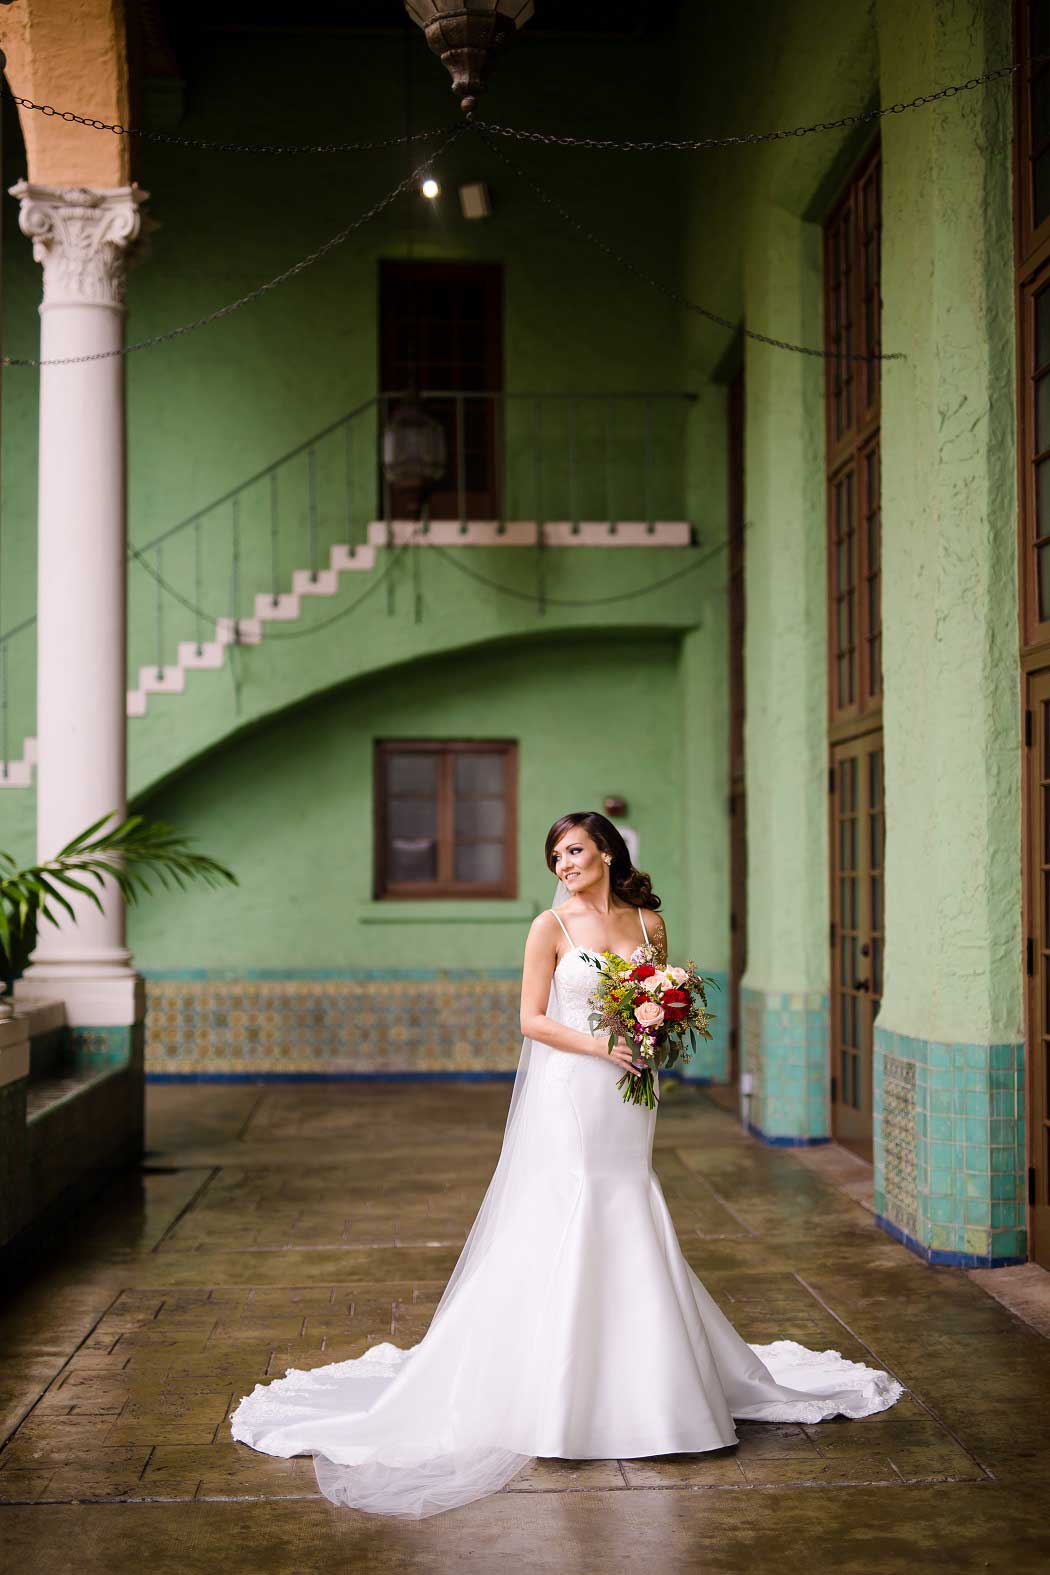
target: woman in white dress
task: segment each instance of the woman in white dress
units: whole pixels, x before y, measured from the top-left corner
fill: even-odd
[[[245,1396],[231,1417],[232,1437],[272,1456],[312,1455],[319,1488],[334,1503],[376,1513],[420,1517],[456,1507],[500,1488],[535,1457],[618,1459],[723,1448],[738,1442],[733,1419],[816,1422],[832,1415],[863,1416],[891,1407],[904,1391],[891,1376],[827,1351],[815,1353],[789,1340],[750,1347],[735,1331],[684,1259],[651,1158],[657,1110],[623,1102],[616,1083],[633,1065],[629,1046],[591,1033],[588,1022],[596,956],[606,949],[625,956],[649,941],[666,960],[666,933],[648,875],[636,870],[616,826],[594,811],[559,818],[546,838],[546,862],[559,881],[556,906],[534,919],[525,947],[521,1003],[523,1042],[499,1163],[424,1339],[407,1351],[382,1342],[360,1358],[288,1373]]]

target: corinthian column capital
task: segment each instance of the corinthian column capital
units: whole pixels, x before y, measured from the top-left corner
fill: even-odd
[[[32,240],[34,257],[44,269],[43,305],[107,305],[124,306],[126,268],[145,225],[140,209],[149,196],[135,184],[123,188],[99,189],[49,187],[20,180],[10,190],[20,201],[20,229]]]

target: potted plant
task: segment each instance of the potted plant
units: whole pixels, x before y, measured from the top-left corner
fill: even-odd
[[[75,912],[65,892],[85,894],[102,912],[101,892],[105,877],[110,876],[130,905],[143,892],[151,893],[150,876],[162,885],[183,887],[197,878],[212,886],[238,883],[235,875],[216,860],[191,850],[188,841],[165,823],[134,815],[119,819],[112,811],[90,826],[46,862],[19,870],[12,855],[0,850],[0,978],[3,982],[0,1017],[11,1016],[13,982],[22,974],[35,947],[40,922],[58,923],[57,909],[75,920]],[[101,829],[111,820],[118,821],[107,830]]]

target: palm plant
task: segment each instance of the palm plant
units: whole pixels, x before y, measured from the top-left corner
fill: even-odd
[[[203,880],[207,885],[238,884],[236,876],[216,860],[190,849],[188,841],[167,824],[135,814],[121,819],[112,811],[91,825],[46,862],[19,870],[12,855],[0,850],[0,979],[4,980],[5,993],[10,994],[13,982],[24,970],[37,943],[38,927],[43,920],[57,925],[56,910],[62,910],[75,922],[75,911],[64,891],[84,894],[103,912],[101,894],[106,876],[111,878],[130,905],[144,892],[151,893],[150,876],[167,888],[174,884],[183,889],[190,880]],[[110,819],[118,822],[107,830],[102,829]]]

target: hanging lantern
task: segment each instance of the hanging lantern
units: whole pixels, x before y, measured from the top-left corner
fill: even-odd
[[[495,55],[534,14],[533,0],[404,0],[409,16],[424,30],[429,47],[444,63],[452,78],[452,89],[466,114],[472,111],[492,69]]]
[[[442,424],[429,414],[414,395],[410,395],[395,408],[384,429],[382,449],[384,474],[389,484],[406,492],[414,512],[445,473],[447,461],[446,439]]]

